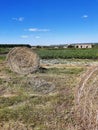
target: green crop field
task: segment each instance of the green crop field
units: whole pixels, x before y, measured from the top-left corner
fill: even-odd
[[[98,57],[98,48],[84,49],[69,48],[63,49],[54,49],[50,48],[52,49],[46,48],[38,48],[33,51],[37,52],[40,57],[40,58],[45,59],[59,59],[57,58],[64,59],[70,59],[74,58],[79,59],[97,59]],[[12,48],[0,48],[0,54],[7,54],[10,50]]]
[[[54,59],[55,57],[55,59],[59,58],[64,59],[74,58],[83,59],[97,59],[98,57],[98,49],[96,48],[92,49],[94,48],[90,49],[40,49],[36,50],[36,51],[42,59]]]

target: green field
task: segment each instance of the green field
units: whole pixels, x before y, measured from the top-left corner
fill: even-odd
[[[97,59],[98,57],[98,49],[96,48],[92,49],[94,48],[90,49],[40,49],[36,50],[36,51],[42,59],[59,59],[57,58],[66,59],[72,58],[83,59]]]
[[[51,49],[45,48],[41,49],[43,48],[39,48],[33,51],[37,52],[40,57],[40,58],[45,59],[59,59],[57,58],[64,59],[70,59],[74,58],[79,59],[97,59],[98,57],[98,48],[84,49],[69,48],[63,49]],[[8,48],[0,48],[0,54],[4,54],[8,53],[10,49]]]

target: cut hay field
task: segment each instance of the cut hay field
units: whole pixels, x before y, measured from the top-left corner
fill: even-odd
[[[76,130],[77,123],[74,110],[75,106],[75,97],[76,89],[79,84],[81,79],[87,70],[88,70],[93,66],[94,66],[98,65],[98,61],[88,60],[75,59],[73,60],[65,60],[59,59],[45,60],[45,59],[40,61],[41,68],[35,73],[34,74],[22,75],[17,74],[13,72],[6,66],[6,62],[4,57],[1,56],[0,59],[0,130]],[[52,87],[51,91],[47,89],[45,86],[41,85],[41,89],[38,88],[39,84],[41,84],[41,81],[47,83],[51,83]],[[35,83],[37,88],[36,90],[34,87]],[[34,82],[38,80],[38,83]],[[46,91],[43,90],[46,89],[48,90]]]

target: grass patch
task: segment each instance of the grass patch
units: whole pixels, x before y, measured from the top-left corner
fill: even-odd
[[[6,58],[6,56],[0,56],[0,61],[4,61]]]
[[[64,119],[66,115],[70,113],[70,110],[73,104],[73,96],[65,96],[61,94],[59,94],[55,96],[50,96],[38,98],[31,99],[29,103],[23,106],[23,105],[14,109],[10,109],[6,107],[7,108],[1,109],[0,110],[0,119],[1,123],[3,120],[4,122],[12,120],[17,121],[21,121],[25,124],[32,124],[33,129],[36,130],[36,128],[40,129],[41,130],[46,129],[44,128],[51,130],[51,128],[55,127],[53,128],[56,130],[58,127],[58,125],[54,126],[56,122],[60,125],[59,126],[62,126],[62,124],[66,126],[66,120],[68,120],[68,119]],[[49,101],[51,105],[47,107],[44,106],[46,106]],[[70,108],[68,107],[64,107],[66,106],[70,106]],[[44,107],[41,106],[42,103]],[[72,119],[69,119],[70,122],[71,122],[70,120]]]
[[[0,47],[0,54],[5,54],[9,52],[10,50],[10,48]]]
[[[3,92],[1,93],[0,102],[0,123],[4,121],[4,125],[7,123],[12,121],[15,126],[15,122],[22,122],[22,123],[25,127],[26,125],[31,127],[32,129],[33,130],[57,130],[59,125],[60,130],[69,130],[66,127],[68,123],[72,123],[73,121],[72,116],[71,118],[70,112],[74,104],[74,100],[73,89],[77,84],[77,80],[78,74],[80,74],[84,69],[85,68],[75,66],[73,67],[68,66],[64,68],[50,68],[46,69],[44,73],[38,72],[33,74],[27,75],[19,75],[10,71],[8,68],[3,67],[3,69],[2,70],[2,66],[5,62],[1,62],[1,69],[2,79],[0,79],[0,88]],[[36,79],[42,79],[48,82],[52,82],[55,86],[55,92],[44,95],[43,94],[39,95],[33,92],[32,85],[28,84],[29,82],[26,81],[34,79],[31,77],[36,77]],[[8,96],[3,97],[5,96],[3,95],[8,95]],[[10,94],[11,94],[13,95],[11,97]],[[11,128],[9,129],[13,129],[13,127]],[[6,126],[5,127],[7,130]]]
[[[59,74],[77,74],[81,73],[84,69],[82,68],[48,68],[46,73]]]
[[[0,97],[0,109],[5,109],[3,108],[8,107],[14,105],[15,105],[26,100],[27,97],[23,96],[19,95],[21,96],[8,97]]]

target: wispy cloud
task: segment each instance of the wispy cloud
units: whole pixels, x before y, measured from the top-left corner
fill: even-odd
[[[24,17],[17,17],[19,18],[15,17],[11,19],[17,21],[22,22],[24,19]]]
[[[33,28],[29,28],[28,31],[33,32],[46,32],[51,31],[49,29],[45,29]]]
[[[28,35],[21,35],[21,38],[25,39],[29,37]]]
[[[88,15],[85,14],[81,17],[85,19],[88,18]]]
[[[34,38],[39,39],[40,39],[40,36],[37,36]]]
[[[39,30],[36,28],[29,28],[28,31],[33,32],[37,32]]]

